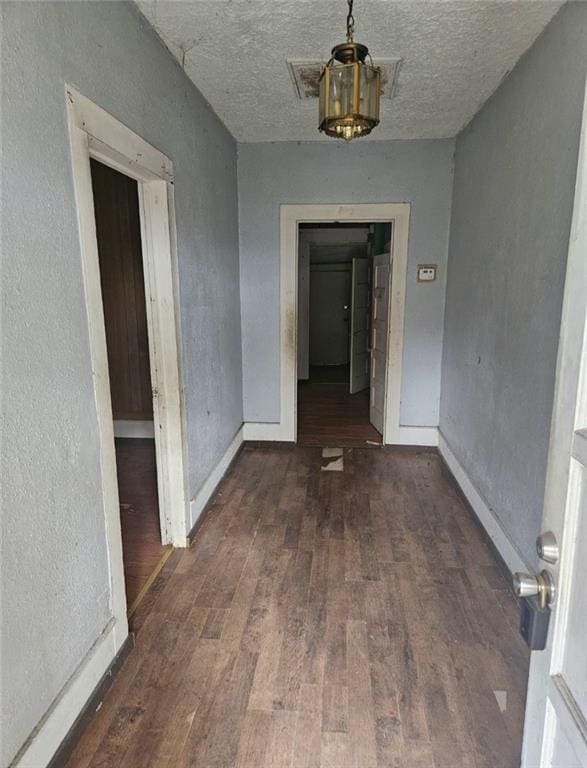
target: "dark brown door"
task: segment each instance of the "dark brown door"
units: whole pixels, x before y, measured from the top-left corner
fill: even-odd
[[[137,182],[126,176],[96,161],[91,159],[92,179],[108,357],[113,415],[115,420],[153,420],[153,415],[144,282]]]

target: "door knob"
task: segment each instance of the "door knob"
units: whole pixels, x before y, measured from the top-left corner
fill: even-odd
[[[539,586],[537,577],[525,573],[515,572],[513,579],[513,583],[515,594],[519,597],[526,597],[539,594]]]
[[[559,547],[555,536],[551,531],[541,534],[536,541],[536,547],[539,558],[548,563],[553,564],[557,564],[559,557]]]
[[[537,595],[541,608],[554,603],[556,593],[556,589],[553,577],[548,571],[543,570],[535,576],[529,574],[516,572],[513,577],[513,586],[515,594],[519,597],[528,597]]]

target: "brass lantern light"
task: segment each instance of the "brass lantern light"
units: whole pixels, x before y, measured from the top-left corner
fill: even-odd
[[[330,136],[347,140],[366,135],[379,123],[381,80],[380,68],[374,66],[367,47],[354,41],[353,0],[348,0],[347,29],[347,41],[335,46],[331,52],[331,58],[325,66],[320,77],[319,110],[319,130]],[[370,63],[366,63],[367,56]]]

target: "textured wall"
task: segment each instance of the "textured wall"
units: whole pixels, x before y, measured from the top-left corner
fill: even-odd
[[[573,197],[587,59],[587,4],[573,3],[564,8],[458,140],[446,303],[440,427],[450,447],[520,553],[530,564],[534,559],[534,541],[540,526],[563,288]]]
[[[191,495],[222,455],[242,421],[241,366],[235,143],[132,5],[117,3],[2,3],[3,256],[3,403],[2,484],[3,488],[2,573],[2,697],[5,710],[1,765],[6,765],[35,726],[103,628],[109,616],[109,588],[90,359],[64,92],[66,80],[169,156],[175,163],[177,224]]]
[[[279,204],[377,202],[408,202],[412,203],[410,232],[401,415],[402,425],[436,426],[438,417],[445,276],[452,183],[453,140],[396,142],[314,143],[239,144],[239,194],[241,297],[243,344],[244,415],[246,421],[279,422]],[[431,285],[416,284],[417,263],[439,263],[438,281]]]

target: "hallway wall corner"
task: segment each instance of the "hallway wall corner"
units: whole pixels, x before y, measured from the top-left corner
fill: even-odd
[[[238,430],[225,452],[212,471],[190,501],[189,506],[188,534],[186,542],[186,546],[190,545],[194,530],[198,528],[208,504],[213,498],[220,483],[229,470],[231,465],[236,458],[244,442],[244,424]]]
[[[525,571],[531,567],[525,561],[513,542],[503,528],[489,505],[479,492],[448,444],[443,434],[439,430],[438,439],[438,452],[448,467],[462,494],[467,501],[480,524],[483,528],[510,572]]]

